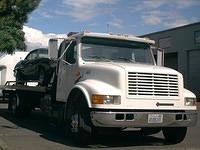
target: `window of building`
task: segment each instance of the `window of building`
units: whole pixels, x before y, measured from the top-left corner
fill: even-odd
[[[198,31],[196,31],[195,34],[195,43],[196,43],[200,44],[200,30]]]
[[[159,47],[162,48],[167,48],[171,47],[171,37],[167,37],[159,39]]]

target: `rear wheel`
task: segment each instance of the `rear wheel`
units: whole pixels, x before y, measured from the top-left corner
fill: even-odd
[[[21,98],[20,95],[16,94],[13,94],[9,101],[9,105],[8,107],[11,114],[11,115],[16,116],[26,116],[30,114],[31,110],[32,109],[24,104],[24,99]]]
[[[10,113],[14,116],[18,115],[19,113],[19,109],[20,111],[19,106],[19,97],[17,95],[13,95],[12,98],[9,99],[9,107],[8,105]]]
[[[179,143],[184,140],[185,137],[187,132],[187,127],[167,127],[162,129],[163,133],[164,136],[167,142],[177,144],[175,143]]]

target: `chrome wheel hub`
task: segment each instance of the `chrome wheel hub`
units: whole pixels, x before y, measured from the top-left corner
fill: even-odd
[[[71,132],[76,133],[78,132],[79,122],[79,117],[77,112],[76,114],[72,115],[71,118]]]

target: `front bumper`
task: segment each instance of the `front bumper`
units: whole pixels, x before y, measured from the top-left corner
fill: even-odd
[[[196,111],[176,112],[165,111],[163,112],[156,112],[152,111],[148,112],[141,112],[143,111],[137,112],[127,112],[101,111],[91,111],[91,119],[94,126],[99,127],[131,127],[180,127],[187,127],[196,125],[197,121],[197,115]]]

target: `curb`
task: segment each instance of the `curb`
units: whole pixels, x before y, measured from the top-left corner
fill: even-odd
[[[6,143],[0,139],[0,150],[8,150],[8,147]]]

